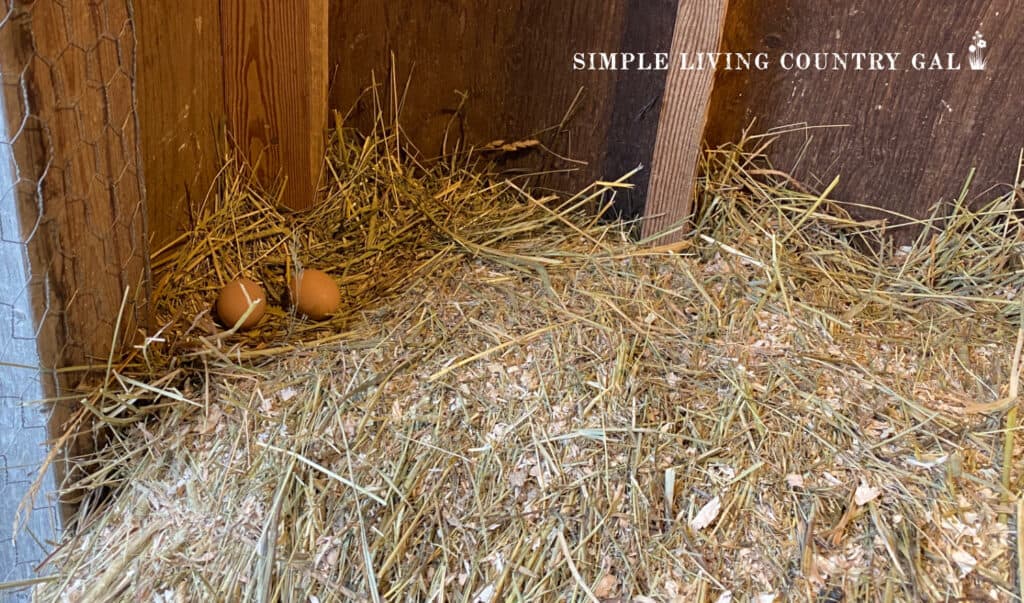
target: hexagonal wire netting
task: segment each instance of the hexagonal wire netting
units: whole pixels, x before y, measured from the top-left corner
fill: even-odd
[[[91,367],[102,370],[112,345],[120,346],[133,337],[145,314],[146,227],[134,91],[136,44],[131,0],[0,0],[0,81],[2,88],[0,115],[0,582],[28,579],[58,537],[60,521],[53,474],[38,476],[51,438],[60,433],[63,422],[78,409],[76,399],[49,405],[36,402],[94,377],[97,371],[79,370],[58,374],[53,367]],[[19,507],[37,479],[41,490],[25,503],[34,510],[27,521]],[[123,297],[130,302],[119,331],[115,325]]]

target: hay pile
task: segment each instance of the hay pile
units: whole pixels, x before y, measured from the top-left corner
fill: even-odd
[[[881,225],[854,222],[832,201],[804,191],[765,165],[757,138],[706,154],[696,226],[681,245],[652,249],[629,242],[628,225],[594,221],[622,183],[602,183],[571,199],[535,199],[507,180],[473,169],[472,154],[427,168],[402,150],[398,130],[381,128],[368,139],[337,129],[329,151],[327,198],[312,214],[284,214],[252,184],[247,168],[229,162],[210,211],[153,261],[159,331],[119,364],[85,403],[113,429],[109,445],[82,466],[100,467],[71,487],[86,493],[81,515],[47,565],[53,575],[34,592],[39,601],[149,600],[370,601],[425,600],[778,601],[1008,600],[1017,592],[1020,554],[1011,536],[1021,519],[1019,446],[1015,442],[1022,272],[1021,223],[1008,196],[978,211],[959,203],[942,234],[901,251],[884,247]],[[311,324],[278,309],[254,333],[224,333],[208,315],[217,286],[242,273],[263,281],[276,308],[288,272],[302,265],[326,268],[343,284],[346,312],[326,323]]]

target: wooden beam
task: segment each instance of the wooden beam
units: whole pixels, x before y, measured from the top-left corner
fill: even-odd
[[[296,210],[314,205],[323,158],[324,144],[323,134],[327,116],[328,0],[221,0],[221,18],[224,55],[224,91],[229,126],[236,142],[251,162],[258,162],[259,174],[268,186],[280,173],[286,180],[283,202]]]
[[[51,409],[50,435],[64,434],[66,421],[83,409],[78,398],[68,394],[79,385],[91,386],[104,376],[112,346],[114,357],[137,340],[138,329],[147,323],[148,295],[146,279],[147,249],[145,215],[133,89],[136,34],[129,1],[65,3],[58,0],[41,0],[31,3],[17,3],[12,17],[0,29],[0,62],[4,71],[4,108],[13,156],[18,168],[17,206],[21,232],[9,233],[24,239],[32,277],[27,286],[35,314],[39,360],[47,376],[56,376],[55,368],[81,367],[46,385],[51,393],[65,394]],[[73,456],[95,450],[94,434],[86,430],[66,443],[62,454]],[[58,480],[64,478],[70,465],[57,462]],[[127,293],[125,312],[118,314]],[[65,520],[71,510],[64,506]]]
[[[670,53],[671,60],[660,112],[645,213],[647,217],[642,229],[644,237],[655,235],[681,224],[689,217],[692,207],[696,171],[714,78],[714,69],[688,70],[680,69],[680,53],[715,52],[719,48],[728,0],[679,0]],[[657,239],[658,244],[674,242],[683,236],[682,229]]]
[[[221,162],[216,145],[217,132],[224,119],[223,61],[219,6],[208,0],[148,0],[134,5],[138,39],[137,80],[138,116],[147,192],[147,212],[151,244],[156,250],[189,226],[187,221],[207,195]]]
[[[41,358],[47,367],[78,365],[105,367],[112,343],[118,351],[137,337],[136,328],[145,325],[148,295],[144,289],[147,247],[133,95],[132,68],[136,36],[128,3],[113,1],[69,5],[56,0],[44,0],[31,4],[31,19],[23,21],[31,41],[24,78],[31,115],[13,143],[22,178],[41,181],[39,188],[22,188],[21,220],[32,237],[27,241],[34,280],[31,287],[42,331],[51,335],[40,336]],[[127,290],[129,303],[121,320],[118,340],[113,341],[120,306]],[[16,74],[15,63],[9,66],[5,57],[5,70]]]

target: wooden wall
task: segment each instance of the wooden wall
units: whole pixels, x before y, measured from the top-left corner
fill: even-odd
[[[154,247],[170,241],[186,226],[189,207],[195,208],[204,198],[216,168],[216,128],[224,123],[253,161],[259,158],[269,181],[283,165],[294,171],[283,200],[294,207],[309,206],[319,151],[315,134],[329,107],[350,115],[350,122],[368,129],[374,108],[365,92],[373,79],[409,84],[401,116],[403,128],[426,159],[440,155],[446,129],[451,123],[449,150],[456,137],[471,145],[537,136],[556,154],[528,153],[506,159],[503,168],[549,172],[531,184],[569,192],[598,178],[615,178],[642,164],[646,168],[634,180],[638,188],[621,193],[618,209],[628,217],[642,213],[666,74],[631,71],[572,71],[572,53],[586,51],[669,51],[677,5],[676,0],[614,0],[595,10],[593,2],[526,0],[516,3],[493,0],[382,4],[374,0],[304,0],[279,14],[280,3],[224,0],[215,3],[189,0],[183,3],[156,1],[139,4],[139,111],[146,165],[149,211]],[[329,78],[329,100],[315,112],[315,91],[328,84],[308,79],[321,71]],[[315,38],[327,52],[318,54]]]
[[[618,210],[628,217],[647,211],[676,219],[687,212],[693,189],[677,177],[688,168],[703,119],[689,106],[706,91],[700,78],[665,72],[571,70],[573,51],[669,51],[678,11],[686,12],[673,52],[722,50],[743,52],[842,51],[960,52],[961,57],[976,28],[990,39],[987,71],[919,72],[785,71],[776,65],[764,70],[716,72],[705,134],[711,146],[734,140],[756,119],[755,131],[802,123],[813,127],[781,138],[770,154],[777,166],[816,186],[841,174],[837,197],[922,217],[932,203],[956,195],[972,166],[979,170],[972,194],[985,198],[992,186],[1011,180],[1024,125],[1011,92],[1024,84],[1022,46],[1011,43],[1024,20],[1009,0],[919,1],[881,7],[864,0],[847,0],[841,9],[807,0],[731,0],[725,19],[716,16],[726,1],[613,0],[596,9],[591,1],[491,0],[380,4],[374,0],[301,0],[276,32],[258,25],[275,3],[189,0],[183,3],[156,1],[139,5],[139,106],[147,176],[151,232],[158,245],[183,227],[189,198],[194,206],[204,197],[215,170],[214,129],[229,123],[238,143],[256,157],[285,139],[299,138],[291,180],[312,170],[321,114],[286,111],[282,107],[314,107],[317,94],[281,102],[276,96],[321,87],[301,65],[328,71],[328,107],[351,113],[349,122],[367,128],[373,110],[364,92],[374,72],[380,82],[394,78],[406,91],[400,122],[426,158],[440,155],[445,133],[474,145],[538,135],[558,156],[532,152],[505,159],[504,168],[551,171],[531,184],[568,191],[599,178],[614,178],[641,164],[647,168],[634,179],[638,188],[620,196]],[[283,55],[289,60],[302,56],[305,64],[283,64],[268,85],[260,76]],[[283,198],[297,208],[312,202],[308,187]],[[312,45],[286,45],[319,37],[326,42],[326,58]],[[652,170],[663,188],[646,197]],[[853,209],[858,217],[880,217],[882,212]],[[725,27],[720,49],[715,18]],[[326,33],[315,26],[327,12]]]
[[[761,71],[718,71],[712,102],[712,113],[706,134],[709,145],[734,140],[756,118],[756,131],[792,124],[844,127],[817,128],[781,138],[770,155],[777,166],[820,188],[838,174],[842,178],[833,196],[844,201],[869,204],[922,218],[936,201],[955,199],[973,166],[979,172],[969,195],[981,201],[994,199],[992,187],[1011,184],[1024,138],[1024,114],[1016,91],[1024,89],[1024,49],[1019,40],[1024,27],[1024,12],[1010,0],[918,1],[882,4],[868,0],[846,0],[840,4],[808,0],[730,0],[723,45],[725,51],[765,51],[776,57],[786,51],[902,51],[898,71],[786,71],[776,67]],[[939,53],[955,52],[962,65],[960,71],[914,71],[909,62],[912,52]],[[985,71],[971,71],[967,63],[967,48],[975,31],[981,31],[988,42]],[[901,221],[884,212],[852,208],[856,216]],[[914,232],[898,232],[898,239],[905,242]]]
[[[282,201],[295,209],[312,205],[323,153],[322,135],[327,116],[327,0],[296,0],[287,4],[271,0],[185,0],[181,2],[155,1],[136,4],[139,47],[138,76],[138,106],[146,179],[151,242],[154,250],[169,242],[188,227],[189,216],[205,201],[223,157],[218,156],[228,138],[256,165],[268,186],[280,176],[288,182]]]
[[[327,0],[223,0],[220,4],[224,70],[224,107],[234,139],[250,161],[256,163],[262,177],[269,181],[280,169],[285,178],[284,203],[294,209],[308,208],[315,203],[317,186],[324,155],[324,132],[327,114],[327,73],[328,59]]]
[[[718,44],[716,17],[725,1],[613,0],[596,10],[592,1],[490,0],[381,4],[375,0],[300,0],[283,13],[277,2],[236,0],[135,3],[138,41],[138,110],[151,244],[158,248],[187,226],[188,215],[206,196],[219,162],[216,141],[225,126],[271,179],[282,166],[292,185],[284,200],[296,208],[310,204],[318,171],[319,130],[329,108],[351,113],[351,123],[368,127],[372,107],[363,93],[375,72],[379,80],[408,83],[400,121],[426,158],[440,154],[445,133],[473,145],[537,135],[558,156],[533,152],[510,158],[504,167],[552,172],[532,184],[569,191],[598,178],[614,178],[641,164],[647,168],[634,179],[639,187],[619,199],[620,214],[633,217],[644,211],[684,215],[693,191],[676,178],[689,164],[702,121],[679,120],[679,105],[707,93],[677,72],[573,71],[573,51],[716,51]],[[972,194],[985,198],[992,186],[1009,183],[1024,133],[1024,116],[1010,91],[1024,86],[1024,47],[1011,42],[1024,24],[1024,12],[1013,10],[1011,0],[917,1],[881,8],[865,0],[846,0],[841,11],[809,0],[730,1],[720,50],[780,54],[788,50],[963,52],[976,28],[989,39],[988,70],[866,72],[758,70],[717,72],[705,135],[709,145],[734,140],[756,118],[756,131],[797,123],[819,126],[782,138],[770,154],[777,166],[814,185],[841,175],[838,198],[921,216],[933,202],[956,195],[972,166],[979,170]],[[647,185],[653,169],[665,185],[648,200]],[[677,10],[687,13],[672,47]],[[861,217],[878,217],[880,212],[854,210]]]
[[[584,186],[597,177],[616,178],[640,164],[649,167],[666,74],[634,71],[572,71],[572,53],[590,51],[668,51],[677,3],[673,0],[617,0],[596,4],[592,1],[494,0],[384,3],[373,0],[332,0],[330,4],[331,106],[344,112],[354,107],[353,122],[366,127],[373,112],[368,98],[360,96],[375,73],[378,80],[389,78],[392,53],[398,85],[410,84],[400,119],[404,129],[426,157],[439,156],[446,128],[452,123],[450,138],[462,137],[468,145],[481,145],[496,139],[527,139],[550,127],[540,138],[554,151],[581,164],[532,153],[509,165],[527,170],[563,170],[533,183],[566,191]],[[638,178],[639,188],[623,197],[620,208],[630,216],[642,211],[647,170]],[[462,93],[466,101],[454,122]],[[574,111],[571,119],[562,123],[571,107]]]
[[[217,148],[217,136],[225,121],[223,57],[219,3],[206,0],[182,0],[136,3],[136,25],[139,47],[137,62],[137,89],[140,127],[147,193],[147,205],[152,246],[155,250],[172,239],[187,225],[189,213],[200,205],[205,198],[221,161]]]

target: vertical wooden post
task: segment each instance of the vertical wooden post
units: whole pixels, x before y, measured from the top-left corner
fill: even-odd
[[[715,52],[719,47],[728,0],[679,0],[670,53],[671,65],[667,78],[657,132],[645,213],[650,218],[644,222],[643,236],[652,236],[678,224],[691,213],[696,171],[715,73],[713,69],[695,70],[680,70],[680,53]],[[658,239],[658,243],[669,243],[681,239],[682,230]]]
[[[33,307],[33,321],[21,316],[22,328],[10,334],[36,343],[45,395],[61,394],[49,417],[49,433],[54,438],[64,433],[70,420],[84,412],[78,398],[72,394],[79,383],[90,387],[106,374],[108,360],[138,340],[138,329],[148,322],[147,248],[144,191],[140,166],[134,90],[136,43],[131,1],[122,0],[70,3],[53,0],[15,3],[0,27],[0,65],[3,71],[4,141],[15,185],[0,194],[13,196],[14,213],[8,210],[3,239],[18,242],[28,262],[28,282],[7,282],[16,289],[18,307]],[[97,442],[87,423],[60,451],[64,460],[94,451]],[[57,481],[71,483],[71,463],[57,462]],[[70,517],[71,507],[63,506],[64,519]],[[53,369],[74,367],[71,371],[58,373]],[[0,339],[7,347],[8,330]]]
[[[224,90],[228,122],[237,142],[250,161],[259,163],[259,173],[266,184],[281,173],[287,181],[283,202],[291,208],[300,209],[314,205],[323,156],[323,133],[327,118],[328,0],[221,0],[222,41],[224,50]]]

